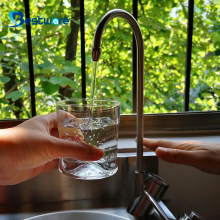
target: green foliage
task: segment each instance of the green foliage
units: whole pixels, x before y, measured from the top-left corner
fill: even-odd
[[[4,76],[0,76],[0,81],[4,84],[9,82],[10,81],[10,77]]]
[[[6,99],[12,99],[12,101],[15,101],[19,99],[23,94],[23,93],[17,90],[15,91],[14,91],[10,93],[6,96]]]
[[[185,0],[173,0],[163,1],[159,0],[151,1],[141,0],[138,6],[138,20],[143,35],[145,52],[144,63],[144,113],[183,112],[186,49],[187,35],[187,22],[188,8]],[[34,64],[36,104],[38,114],[44,114],[55,110],[54,105],[56,101],[66,97],[59,92],[65,87],[74,90],[72,97],[81,98],[81,52],[80,31],[78,35],[75,61],[66,60],[67,42],[71,29],[70,25],[31,25]],[[193,35],[192,64],[190,100],[190,111],[220,110],[220,72],[219,68],[220,50],[220,26],[218,22],[220,13],[220,0],[214,1],[195,0],[194,29]],[[26,32],[24,28],[9,28],[10,22],[8,13],[13,10],[24,12],[23,2],[17,0],[13,1],[1,0],[0,7],[4,9],[0,17],[0,108],[1,118],[15,118],[15,110],[20,108],[19,118],[26,118],[30,116],[30,94],[29,71]],[[96,83],[96,98],[118,99],[122,103],[121,113],[132,113],[132,31],[128,23],[122,19],[116,17],[107,25],[103,34],[102,45],[102,51]],[[132,13],[132,1],[124,0],[114,1],[98,0],[85,0],[85,37],[87,85],[87,97],[90,97],[90,82],[92,71],[91,51],[95,29],[102,16],[108,11],[115,8],[120,8]],[[30,4],[31,17],[56,18],[72,17],[79,11],[79,7],[70,7],[71,2],[58,0],[32,0]],[[24,107],[15,106],[15,101],[21,99]],[[81,21],[71,18],[73,24],[79,25]]]

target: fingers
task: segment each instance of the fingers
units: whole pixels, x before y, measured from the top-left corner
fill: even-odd
[[[170,148],[178,148],[180,143],[181,142],[177,142],[165,140],[161,140],[151,139],[143,138],[143,145],[150,149],[154,151],[159,147]]]
[[[59,121],[63,121],[65,119],[69,117],[71,118],[75,118],[74,116],[67,112],[62,110],[59,110],[58,113],[52,113],[45,115],[38,116],[36,117],[41,117],[42,121],[43,119],[45,123],[46,122],[47,125],[50,132],[53,129],[58,127],[58,119],[57,121],[58,117],[57,114],[59,114]]]
[[[179,149],[174,149],[158,147],[155,152],[158,158],[159,158],[167,162],[192,166],[198,168],[200,163],[203,159],[203,156],[201,152],[197,151],[198,152],[192,151],[187,151]]]
[[[53,144],[47,146],[49,147],[45,150],[47,150],[47,154],[50,155],[51,159],[64,158],[73,158],[84,161],[93,161],[101,159],[104,155],[104,154],[103,150],[91,145],[86,144],[81,142],[69,141],[60,139],[53,137],[52,136]]]
[[[50,131],[54,128],[57,128],[58,127],[57,118],[57,113],[53,112],[55,113],[51,113],[47,115],[44,116],[48,119],[47,120],[48,127]]]

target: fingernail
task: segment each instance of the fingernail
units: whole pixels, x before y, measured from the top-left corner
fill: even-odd
[[[167,149],[168,148],[159,147],[155,150],[157,150],[165,152]]]
[[[167,154],[169,149],[161,147],[158,147],[155,152],[157,155],[162,155]]]

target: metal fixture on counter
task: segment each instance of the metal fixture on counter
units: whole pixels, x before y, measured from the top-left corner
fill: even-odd
[[[189,216],[191,219],[192,220],[206,220],[202,217],[197,213],[193,211],[192,211]]]
[[[169,220],[169,219],[166,214],[160,206],[148,192],[144,190],[144,194],[141,196],[136,198],[134,202],[132,202],[132,206],[127,208],[128,213],[133,215],[136,216],[141,217],[146,215],[146,211],[147,212],[149,207],[153,206],[154,210],[155,208],[161,218],[161,220]],[[153,213],[152,211],[151,215]]]
[[[185,213],[184,212],[183,216],[181,216],[177,219],[180,220],[206,220],[197,213],[193,211],[189,214],[189,215]]]
[[[166,214],[160,206],[153,198],[148,192],[144,190],[145,196],[146,194],[148,198],[152,204],[155,209],[156,209],[160,216],[162,220],[169,220],[169,219]]]
[[[128,213],[132,214],[132,215],[141,217],[142,216],[153,213],[153,209],[155,208],[163,220],[168,220],[168,218],[158,203],[162,198],[169,186],[163,179],[156,175],[152,173],[148,173],[146,178],[145,181],[143,189],[143,194],[135,199],[127,209]]]
[[[141,31],[139,26],[135,18],[131,14],[124,10],[119,9],[115,9],[106,13],[102,18],[98,24],[95,33],[93,42],[92,55],[92,61],[99,61],[101,53],[101,41],[103,32],[108,22],[117,17],[122,18],[128,22],[133,30],[134,35],[136,40],[137,48],[137,58],[138,62],[137,71],[137,130],[137,169],[135,172],[136,177],[135,180],[135,199],[128,208],[127,212],[135,216],[143,216],[152,213],[155,208],[160,216],[162,220],[167,220],[169,219],[166,214],[163,210],[158,203],[168,188],[168,184],[164,180],[158,176],[154,174],[148,174],[146,178],[143,169],[143,81],[144,59],[144,52],[143,39]],[[185,213],[185,215],[178,220],[186,220],[189,218],[189,220],[200,220],[200,218],[189,217]]]
[[[119,9],[114,9],[105,14],[100,21],[97,26],[94,37],[92,52],[92,61],[98,61],[100,57],[101,53],[101,41],[103,32],[105,28],[109,21],[116,17],[122,18],[129,23],[133,30],[136,41],[137,47],[137,58],[138,62],[137,75],[138,88],[137,95],[137,169],[135,172],[136,176],[135,193],[136,198],[132,204],[128,207],[127,211],[131,214],[135,216],[143,216],[152,209],[152,204],[159,213],[163,219],[168,220],[166,215],[161,208],[157,202],[160,200],[168,187],[164,180],[154,174],[148,174],[146,181],[145,178],[145,174],[143,170],[143,81],[144,59],[144,52],[143,39],[141,31],[139,26],[135,18],[131,14],[126,11]],[[156,199],[157,201],[153,200]]]
[[[157,202],[161,201],[162,198],[167,190],[169,186],[164,179],[163,179],[157,175],[152,173],[148,173],[146,176],[144,184],[144,188],[143,189],[147,191]]]
[[[92,61],[98,61],[100,57],[101,53],[101,42],[102,36],[104,29],[110,20],[116,17],[122,18],[128,22],[132,28],[135,36],[137,47],[137,56],[138,64],[137,73],[138,71],[137,78],[137,83],[138,81],[137,90],[137,146],[137,170],[135,171],[136,177],[136,187],[135,192],[136,196],[140,196],[143,192],[144,177],[143,164],[143,81],[144,59],[144,52],[143,39],[141,31],[139,26],[135,18],[131,14],[124,10],[118,9],[114,9],[105,14],[100,21],[97,26],[94,37],[92,52]]]
[[[182,216],[177,220],[191,220],[189,216],[185,213],[184,212],[183,216]]]

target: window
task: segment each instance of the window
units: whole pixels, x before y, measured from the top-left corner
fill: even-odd
[[[0,20],[0,58],[1,62],[0,73],[0,119],[28,118],[36,114],[43,114],[55,111],[55,102],[60,99],[75,97],[90,97],[90,77],[92,72],[91,49],[96,26],[103,15],[108,11],[115,8],[121,8],[133,14],[137,19],[142,31],[145,49],[144,80],[144,96],[145,130],[152,130],[157,131],[166,130],[219,129],[219,99],[220,93],[219,66],[220,28],[219,24],[220,10],[220,1],[213,0],[195,1],[171,0],[167,1],[125,0],[114,1],[74,0],[52,0],[14,1],[13,3],[3,0],[0,4],[5,9]],[[124,20],[115,18],[106,26],[102,41],[102,51],[97,78],[96,91],[97,97],[117,99],[121,102],[121,113],[128,115],[122,117],[122,126],[126,130],[135,128],[135,116],[131,113],[135,112],[136,95],[135,91],[136,83],[132,69],[135,69],[136,61],[132,57],[135,53],[135,45],[133,41],[131,28]],[[25,17],[36,18],[38,24],[27,25],[23,24],[23,27],[7,27],[13,24],[9,17],[9,12],[15,10],[23,13]],[[58,19],[59,24],[52,24],[53,19]],[[19,15],[15,15],[14,20],[19,19]]]

